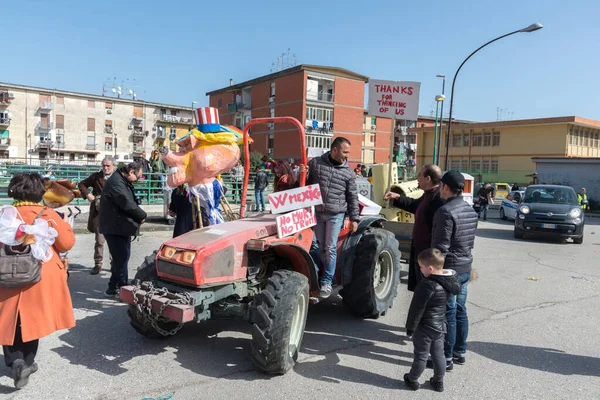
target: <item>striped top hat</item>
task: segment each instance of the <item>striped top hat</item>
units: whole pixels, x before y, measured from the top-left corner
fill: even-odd
[[[202,107],[194,110],[195,115],[197,123],[197,127],[200,132],[207,133],[216,133],[225,131],[220,123],[218,109],[211,107]]]

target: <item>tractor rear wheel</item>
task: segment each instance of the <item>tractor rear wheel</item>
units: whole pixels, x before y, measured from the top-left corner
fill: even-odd
[[[276,270],[268,280],[265,289],[255,296],[250,311],[250,318],[253,325],[252,332],[252,359],[257,368],[265,372],[273,374],[284,374],[293,367],[297,359],[304,332],[307,315],[309,295],[309,287],[307,277],[297,272],[285,270]]]
[[[149,321],[145,319],[135,305],[129,305],[127,313],[130,319],[131,326],[140,334],[153,339],[166,337],[153,327]],[[134,278],[133,285],[139,285],[143,282],[158,280],[158,276],[156,270],[156,256],[158,251],[154,251],[152,255],[146,256],[145,260],[138,269]],[[180,325],[176,322],[168,322],[158,321],[157,325],[165,331],[170,331]]]
[[[353,314],[366,318],[376,318],[385,314],[388,309],[392,307],[393,301],[397,294],[397,290],[400,280],[400,257],[399,244],[392,232],[380,228],[370,228],[363,236],[359,242],[352,268],[352,281],[346,285],[340,293],[345,303]]]

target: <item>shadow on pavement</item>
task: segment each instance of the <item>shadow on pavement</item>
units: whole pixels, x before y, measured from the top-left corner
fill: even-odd
[[[227,320],[209,321],[198,324],[188,324],[175,336],[162,339],[148,339],[137,333],[129,324],[126,305],[104,297],[103,293],[107,286],[108,273],[104,272],[100,275],[90,276],[88,267],[75,264],[70,267],[71,275],[69,282],[74,307],[78,318],[76,327],[60,335],[63,346],[51,350],[72,363],[111,376],[118,376],[133,368],[147,368],[138,357],[172,352],[176,361],[183,367],[197,374],[209,377],[252,381],[271,377],[256,370],[251,360],[251,325],[244,321]],[[321,381],[324,377],[337,381],[351,381],[385,387],[397,386],[399,382],[371,372],[340,365],[338,353],[350,353],[356,356],[394,364],[410,365],[412,353],[393,350],[383,347],[381,342],[395,344],[404,343],[403,329],[373,320],[364,320],[351,316],[339,299],[333,299],[310,307],[300,360],[295,369],[298,374]],[[311,361],[315,355],[325,355],[325,360]],[[397,299],[395,307],[403,307]],[[401,285],[399,291],[405,290],[405,286]]]
[[[560,350],[545,348],[532,347],[498,343],[478,342],[469,342],[469,350],[495,361],[516,366],[564,375],[600,376],[600,358],[568,354]]]

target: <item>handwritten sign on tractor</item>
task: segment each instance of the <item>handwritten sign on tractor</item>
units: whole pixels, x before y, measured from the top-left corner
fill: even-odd
[[[323,204],[320,188],[318,184],[312,184],[314,185],[305,186],[271,194],[268,197],[271,208],[271,213],[275,214],[279,214],[298,209]]]
[[[416,121],[418,114],[419,97],[420,89],[420,82],[405,82],[374,80],[369,80],[369,90],[368,115],[404,120]]]
[[[278,236],[282,238],[293,234],[304,229],[309,228],[316,225],[316,218],[314,209],[314,205],[308,208],[299,209],[277,217],[276,221]]]

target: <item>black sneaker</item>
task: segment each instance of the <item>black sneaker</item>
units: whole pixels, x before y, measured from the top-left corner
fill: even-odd
[[[410,380],[409,375],[408,373],[404,375],[404,381],[405,385],[414,391],[418,390],[420,387],[420,385],[418,381],[414,381]]]
[[[444,390],[444,386],[443,381],[439,382],[434,380],[433,376],[431,379],[430,377],[430,383],[435,391],[439,392],[443,392]]]
[[[453,361],[451,360],[446,360],[446,371],[452,371],[453,369]],[[431,369],[433,369],[433,363],[431,359],[428,359],[426,364],[426,368]]]
[[[118,293],[119,292],[115,289],[112,289],[110,288],[106,290],[105,295],[107,297],[116,297]]]
[[[453,356],[453,360],[452,358],[453,363],[455,363],[459,365],[464,365],[466,362],[466,360],[464,356]]]

